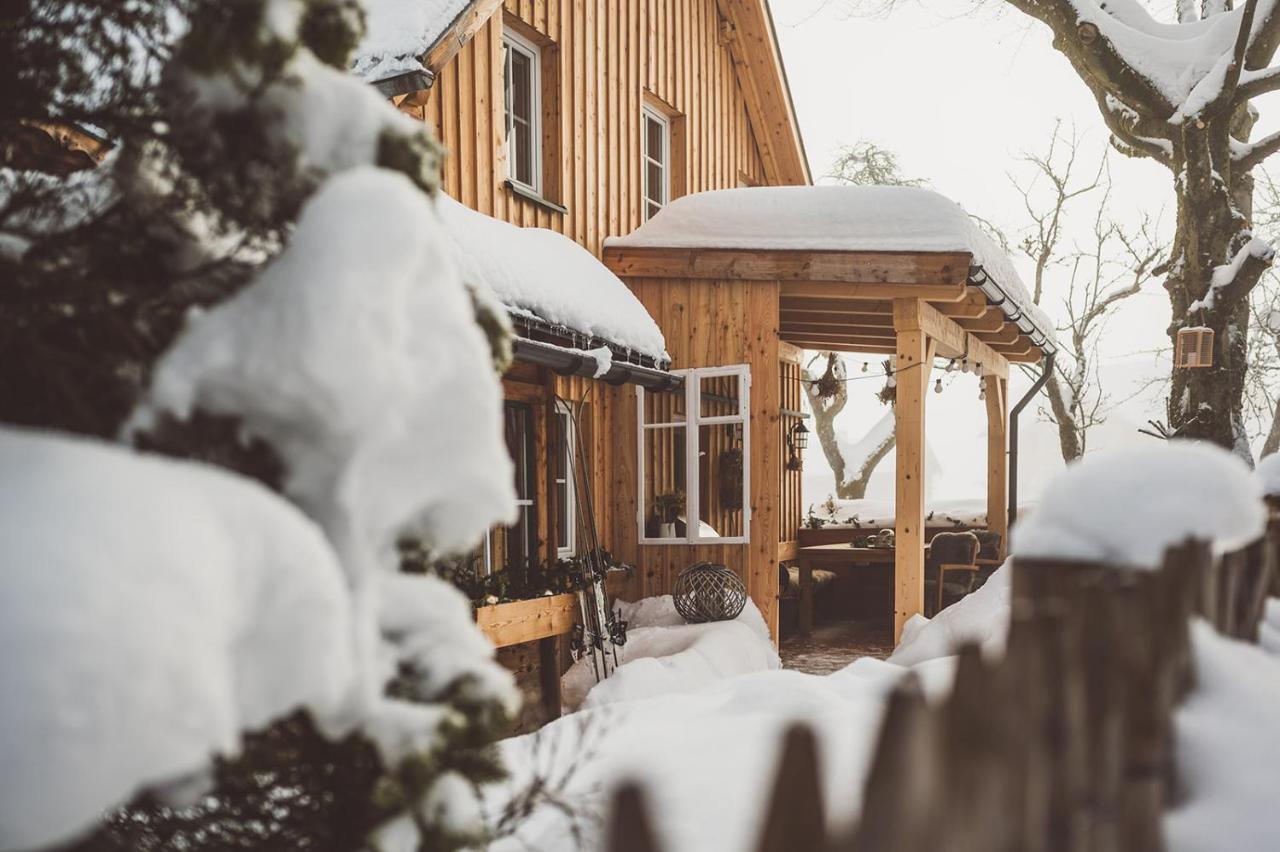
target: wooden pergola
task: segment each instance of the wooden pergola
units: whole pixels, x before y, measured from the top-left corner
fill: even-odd
[[[987,425],[987,525],[1007,542],[1008,456],[1008,382],[1010,363],[1039,361],[1051,346],[1041,330],[1028,321],[1012,292],[1004,291],[975,264],[972,252],[819,251],[631,245],[624,239],[606,248],[605,262],[629,283],[656,294],[672,284],[698,282],[721,287],[755,284],[768,297],[749,296],[756,315],[732,321],[745,323],[747,335],[761,335],[802,348],[893,355],[896,360],[896,489],[895,642],[910,616],[923,612],[925,561],[925,409],[934,358],[966,359],[985,386]],[[776,304],[776,314],[760,316],[760,304]],[[715,361],[716,352],[702,356]]]

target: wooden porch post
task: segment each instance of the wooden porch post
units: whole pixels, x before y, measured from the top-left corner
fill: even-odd
[[[1008,514],[1007,399],[1007,380],[997,375],[986,375],[982,379],[985,388],[987,417],[987,506],[988,530],[1001,534],[1001,559],[1008,553]]]
[[[900,641],[904,624],[914,615],[923,612],[924,592],[924,512],[925,402],[931,363],[929,341],[921,320],[920,302],[914,299],[902,299],[894,301],[894,325],[896,336],[896,397],[895,410],[896,472],[894,610],[894,642]]]

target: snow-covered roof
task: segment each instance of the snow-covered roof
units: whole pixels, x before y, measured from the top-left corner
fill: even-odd
[[[699,193],[678,198],[634,232],[606,240],[607,247],[645,247],[768,250],[878,252],[968,252],[998,289],[986,293],[996,303],[1001,293],[1013,305],[1002,305],[1012,322],[1021,316],[1047,341],[1046,348],[1055,348],[1054,325],[1034,302],[1008,256],[957,203],[929,189],[894,186],[788,186],[736,188]]]
[[[356,49],[353,59],[353,73],[371,83],[414,71],[425,70],[419,60],[444,34],[450,26],[471,4],[471,0],[364,0],[366,15],[366,34]]]
[[[464,280],[491,290],[495,298],[510,310],[608,342],[659,361],[667,361],[664,338],[656,322],[625,284],[592,254],[564,235],[547,229],[518,227],[474,211],[440,192],[437,206]]]

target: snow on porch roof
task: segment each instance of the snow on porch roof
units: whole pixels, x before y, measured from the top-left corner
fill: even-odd
[[[656,322],[625,284],[594,256],[568,237],[547,229],[518,227],[475,211],[440,192],[436,204],[464,280],[486,287],[509,309],[607,342],[666,363],[665,340]]]
[[[606,239],[607,248],[695,248],[716,249],[875,252],[968,252],[982,272],[971,271],[970,283],[981,286],[988,299],[1001,307],[1010,320],[1024,326],[1029,322],[1045,341],[1044,350],[1056,349],[1053,324],[1035,302],[1006,254],[957,203],[929,189],[895,186],[790,186],[738,188],[697,193],[676,199],[630,235]]]

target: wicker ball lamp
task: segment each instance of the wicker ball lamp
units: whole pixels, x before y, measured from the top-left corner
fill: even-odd
[[[723,565],[706,562],[701,562],[684,569],[678,577],[673,590],[674,604],[679,614],[689,623],[700,623],[735,619],[743,611],[748,597],[744,583],[735,573]]]

